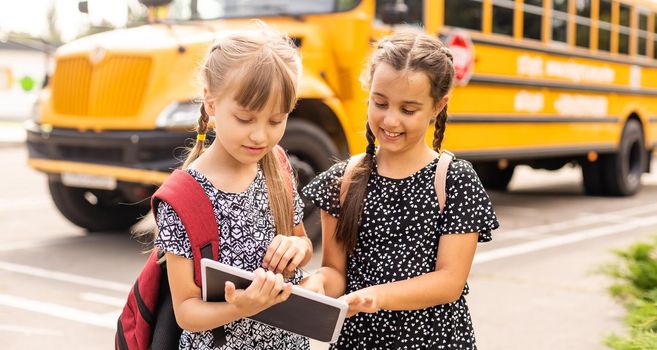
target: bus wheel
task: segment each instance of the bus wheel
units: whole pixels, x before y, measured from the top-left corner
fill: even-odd
[[[326,170],[332,165],[339,155],[337,148],[329,136],[318,127],[304,120],[290,120],[287,125],[284,137],[281,142],[282,147],[287,150],[298,177],[298,189],[299,191],[315,177],[319,173]],[[316,244],[321,242],[321,228],[319,210],[309,201],[304,200],[304,224],[309,238]]]
[[[141,217],[147,214],[149,210],[148,206],[143,206],[120,204],[123,200],[111,198],[117,196],[115,191],[99,190],[92,190],[81,188],[70,187],[66,186],[56,179],[49,179],[49,187],[52,198],[56,206],[63,216],[71,222],[76,225],[86,229],[90,232],[126,230],[136,223]]]
[[[620,146],[617,153],[608,155],[604,155],[601,159],[602,174],[605,174],[605,181],[607,195],[620,196],[627,196],[635,194],[641,188],[641,176],[647,165],[647,153],[644,147],[644,138],[641,125],[637,120],[631,119],[627,121],[623,131]]]
[[[476,162],[473,166],[479,177],[483,185],[486,189],[506,191],[513,175],[515,167],[514,165],[510,165],[503,169],[498,168],[497,162]]]

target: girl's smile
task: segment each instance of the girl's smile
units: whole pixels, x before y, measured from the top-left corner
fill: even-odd
[[[400,139],[401,139],[404,134],[405,133],[399,132],[391,132],[386,130],[382,128],[380,128],[380,133],[385,140],[389,142],[394,142]]]

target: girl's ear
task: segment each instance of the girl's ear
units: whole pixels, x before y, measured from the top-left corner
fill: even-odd
[[[443,110],[448,103],[449,101],[449,97],[450,96],[446,95],[445,96],[435,103],[433,115],[437,117],[439,113]]]
[[[203,102],[206,113],[210,116],[214,116],[215,114],[215,100],[214,98],[210,93],[206,86],[203,91],[204,91],[204,97]]]

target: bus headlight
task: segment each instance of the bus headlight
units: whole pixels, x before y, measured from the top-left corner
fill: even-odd
[[[186,102],[175,102],[166,107],[159,115],[156,121],[156,126],[162,128],[178,128],[180,127],[193,128],[196,124],[200,115],[200,103],[196,103],[191,101]]]

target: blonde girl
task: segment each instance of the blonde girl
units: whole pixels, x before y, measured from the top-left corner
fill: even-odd
[[[435,36],[413,33],[397,33],[379,41],[363,75],[363,81],[370,91],[366,132],[368,144],[365,155],[356,156],[359,164],[348,177],[345,193],[340,194],[346,163],[339,163],[319,176],[304,188],[304,194],[322,209],[323,253],[322,268],[302,282],[305,287],[336,297],[340,296],[349,303],[349,318],[345,323],[339,340],[331,349],[475,349],[474,333],[468,308],[464,297],[468,292],[466,281],[473,259],[477,243],[491,240],[491,231],[499,226],[488,196],[469,162],[457,159],[451,163],[446,178],[447,202],[441,215],[434,185],[437,162],[446,126],[448,101],[454,75],[451,52]],[[425,143],[425,136],[434,127],[432,148]]]
[[[157,235],[154,246],[166,252],[168,275],[176,319],[182,330],[179,349],[309,349],[308,339],[245,318],[287,299],[291,291],[291,285],[299,282],[301,275],[299,268],[310,260],[313,249],[302,225],[302,202],[297,193],[286,184],[284,170],[279,166],[274,149],[283,136],[288,115],[295,106],[301,69],[299,54],[289,38],[261,24],[253,29],[225,34],[212,47],[201,67],[201,78],[204,84],[203,101],[200,111],[197,140],[183,166],[201,185],[210,199],[220,232],[219,262],[255,272],[256,278],[246,290],[237,290],[231,282],[225,285],[226,302],[203,302],[200,288],[195,284],[190,242],[183,224],[171,206],[162,202],[157,209]],[[208,148],[204,142],[210,120],[214,120],[214,140]],[[225,339],[214,339],[211,330],[224,325]],[[283,275],[291,277],[285,282]]]

